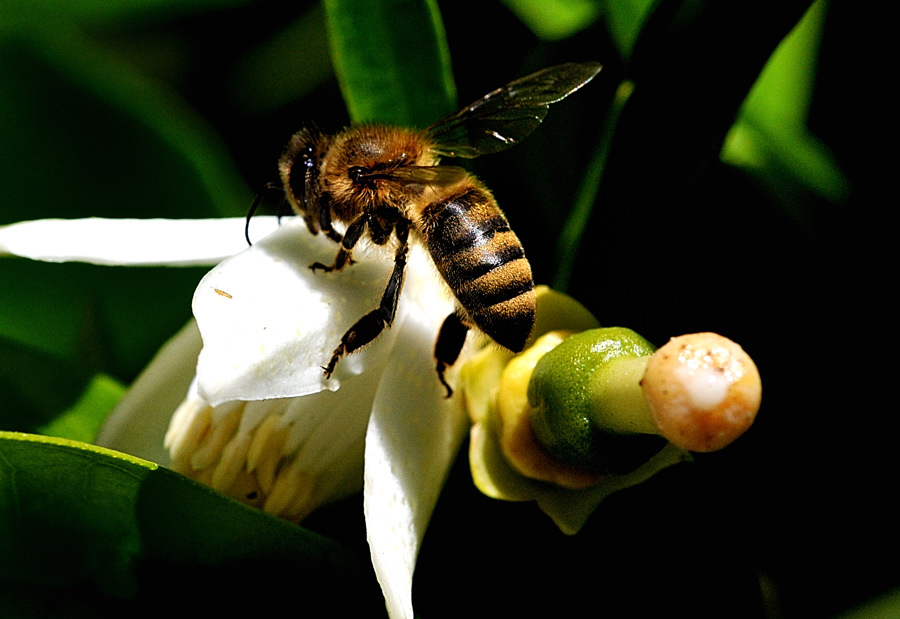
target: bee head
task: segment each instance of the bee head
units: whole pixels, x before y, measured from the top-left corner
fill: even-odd
[[[299,213],[305,213],[309,202],[318,198],[317,182],[319,165],[328,144],[328,138],[315,130],[303,128],[292,136],[279,161],[279,171],[286,195],[294,210]]]

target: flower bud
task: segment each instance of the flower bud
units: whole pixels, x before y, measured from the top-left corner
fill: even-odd
[[[698,452],[716,451],[728,445],[747,430],[753,422],[761,403],[761,379],[755,364],[739,345],[725,337],[714,333],[697,333],[673,338],[650,358],[641,385],[654,422],[661,435],[682,448]]]
[[[632,330],[618,327],[592,329],[573,335],[545,354],[535,365],[528,390],[528,397],[531,408],[531,423],[538,440],[551,454],[570,465],[598,472],[626,472],[637,468],[666,444],[659,438],[639,385],[648,359],[654,350],[653,345]]]
[[[512,501],[533,500],[567,535],[576,533],[606,496],[644,482],[665,468],[691,459],[689,451],[710,451],[727,445],[749,427],[760,405],[760,380],[754,364],[734,342],[710,333],[676,338],[658,351],[640,335],[624,327],[599,328],[595,319],[573,299],[540,286],[537,290],[537,321],[527,349],[517,355],[488,346],[466,361],[460,373],[460,383],[472,425],[470,436],[470,466],[475,485],[489,497]]]

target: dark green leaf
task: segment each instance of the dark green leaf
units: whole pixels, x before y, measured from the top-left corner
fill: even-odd
[[[0,289],[4,290],[4,305],[0,317],[0,335],[85,372],[88,377],[99,371],[126,381],[138,373],[153,355],[158,347],[190,318],[190,301],[197,283],[207,269],[113,268],[82,264],[57,264],[5,259],[0,270]],[[21,373],[22,379],[35,380],[35,375]]]
[[[197,217],[242,213],[251,197],[218,140],[179,98],[142,76],[72,29],[29,31],[29,36],[0,36],[0,119],[0,185],[5,189],[0,222],[42,217],[106,216],[111,217]]]
[[[327,50],[328,42],[324,24],[324,13],[321,4],[314,4],[310,9],[282,30],[240,58],[229,84],[229,94],[235,97],[237,106],[254,114],[271,113],[290,102],[301,100],[333,77],[333,71],[330,55],[322,53],[309,53],[311,50]]]
[[[35,431],[43,434],[85,441],[93,439],[104,419],[124,393],[124,386],[103,374],[93,375],[87,365],[68,362],[46,352],[0,337],[0,430]]]
[[[0,26],[0,157],[0,223],[51,217],[204,217],[243,213],[251,197],[219,139],[180,97],[74,26],[78,15],[92,15],[103,10],[99,2],[59,3],[17,10],[5,3]],[[88,379],[97,372],[130,381],[163,340],[188,320],[192,290],[205,270],[141,269],[120,270],[79,265],[52,265],[5,259],[0,270],[0,289],[4,290],[4,306],[0,318],[0,335],[81,370]],[[174,7],[175,3],[129,3],[135,17],[152,4]],[[35,430],[48,420],[40,415],[18,429]],[[59,379],[59,372],[51,371],[42,375]],[[24,408],[13,411],[21,419]]]
[[[617,122],[596,203],[602,206],[602,215],[594,211],[585,229],[585,238],[603,239],[610,256],[630,256],[637,260],[647,259],[648,254],[634,251],[643,241],[665,235],[672,226],[671,220],[681,218],[682,200],[702,169],[716,162],[723,140],[743,101],[775,47],[788,34],[812,2],[808,0],[753,2],[746,0],[722,3],[705,0],[663,0],[654,7],[638,38],[625,75],[634,82],[634,89]],[[583,245],[574,263],[571,292],[590,306],[609,302],[609,298],[599,299],[600,291],[594,280],[598,265],[595,245]],[[632,276],[616,269],[606,269],[609,289],[630,290],[634,288]],[[713,219],[705,222],[715,228]],[[620,274],[628,281],[617,280]]]
[[[410,126],[424,127],[454,111],[456,95],[442,22],[435,0],[325,0],[325,6],[333,60],[352,121],[375,121]]]
[[[12,600],[32,612],[48,612],[61,600],[76,600],[94,610],[167,608],[177,616],[189,608],[211,612],[253,606],[290,603],[310,613],[352,608],[361,600],[344,594],[360,586],[366,572],[337,545],[303,529],[250,509],[154,464],[108,450],[69,441],[22,434],[0,433],[0,595],[19,590]],[[124,600],[134,600],[141,606],[129,606]]]
[[[161,18],[167,16],[218,9],[244,4],[248,0],[130,0],[126,2],[109,2],[105,0],[43,0],[36,2],[29,0],[4,0],[4,17],[27,23],[31,26],[56,23],[69,20],[81,24],[93,24],[115,22],[145,18]]]

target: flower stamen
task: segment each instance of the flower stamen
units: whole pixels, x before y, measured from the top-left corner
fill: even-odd
[[[214,468],[212,479],[212,487],[217,490],[223,492],[233,485],[238,476],[242,472],[251,443],[251,436],[247,435],[237,434],[225,446]]]
[[[283,517],[287,515],[288,510],[295,502],[305,506],[308,502],[314,479],[298,460],[293,460],[289,466],[280,468],[272,488],[263,504],[264,511]]]
[[[212,408],[204,401],[196,396],[189,396],[175,411],[164,439],[164,446],[169,452],[173,462],[180,462],[189,458],[198,445],[212,423]]]
[[[204,435],[196,449],[190,458],[190,466],[197,471],[209,468],[219,460],[226,445],[231,439],[240,423],[244,407],[239,405],[231,407],[219,407],[213,411],[213,422],[210,428],[211,432]]]

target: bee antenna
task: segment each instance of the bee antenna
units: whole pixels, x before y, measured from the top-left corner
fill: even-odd
[[[250,239],[249,232],[250,221],[252,217],[255,213],[262,199],[262,193],[257,193],[254,199],[246,216],[245,225],[245,238],[249,247],[253,245]]]
[[[261,203],[265,192],[281,188],[274,183],[270,182],[265,185],[263,189],[256,194],[246,216],[245,223],[245,238],[249,246],[252,246],[249,234],[250,221]],[[279,208],[279,219],[281,216],[281,208]]]

